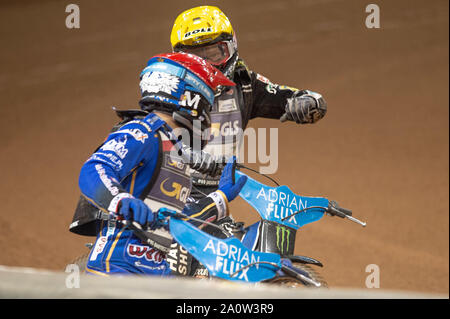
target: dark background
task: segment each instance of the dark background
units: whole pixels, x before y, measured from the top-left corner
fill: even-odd
[[[218,5],[230,19],[237,34],[240,54],[251,69],[265,75],[273,82],[322,92],[330,107],[326,117],[315,125],[304,126],[259,118],[249,123],[253,127],[279,127],[279,168],[274,177],[297,193],[307,196],[326,196],[353,210],[355,216],[368,222],[367,228],[336,218],[324,218],[319,222],[305,226],[297,235],[297,253],[320,259],[326,266],[321,272],[331,287],[365,287],[366,265],[377,264],[380,268],[381,288],[447,293],[449,288],[449,220],[448,29],[448,1],[399,1],[376,1],[381,11],[381,29],[367,29],[365,25],[367,1],[332,0],[234,1],[96,1],[75,1],[81,8],[81,28],[69,30],[65,25],[67,1],[0,1],[0,126],[1,140],[0,162],[2,180],[0,187],[0,264],[64,270],[66,263],[87,250],[83,244],[94,240],[69,233],[68,229],[79,194],[77,183],[79,169],[117,120],[110,107],[136,108],[139,96],[138,75],[151,55],[170,51],[169,34],[176,16],[184,10],[197,5]],[[234,218],[253,223],[258,216],[239,198],[232,204]]]

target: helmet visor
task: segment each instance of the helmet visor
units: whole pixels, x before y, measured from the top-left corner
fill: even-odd
[[[183,48],[182,51],[188,53],[196,55],[204,59],[213,65],[219,66],[225,63],[230,57],[230,52],[228,44],[225,42],[219,42],[205,46],[197,47]]]

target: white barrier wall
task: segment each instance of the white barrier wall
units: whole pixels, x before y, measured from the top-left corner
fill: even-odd
[[[100,277],[85,275],[75,276],[75,273],[58,272],[26,268],[0,266],[0,298],[15,299],[15,298],[28,299],[38,298],[43,299],[79,298],[88,299],[98,298],[167,299],[299,299],[409,299],[434,299],[448,298],[448,295],[437,295],[411,292],[391,291],[376,289],[293,289],[263,285],[254,285],[221,281],[198,280],[188,279],[127,276],[115,277]]]

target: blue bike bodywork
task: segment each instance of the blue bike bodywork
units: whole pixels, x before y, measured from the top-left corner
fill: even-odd
[[[328,199],[320,197],[310,197],[300,196],[292,192],[287,186],[271,187],[263,184],[249,177],[239,195],[241,197],[257,210],[262,219],[276,222],[292,228],[297,229],[305,225],[319,220],[322,218],[329,203]],[[236,170],[236,179],[245,174]],[[304,211],[291,217],[288,217],[301,210]]]
[[[234,237],[224,239],[220,239],[210,235],[200,230],[189,223],[178,219],[171,219],[169,223],[171,232],[175,240],[180,244],[188,251],[208,269],[210,275],[224,279],[236,281],[255,282],[259,282],[273,278],[276,272],[281,267],[281,259],[279,255],[271,253],[266,253],[254,251],[247,248],[243,245],[241,241]]]
[[[171,218],[169,224],[171,233],[176,241],[208,269],[210,275],[224,279],[235,281],[258,282],[270,279],[276,276],[278,271],[283,268],[282,263],[282,258],[281,254],[264,251],[255,251],[255,245],[258,238],[260,222],[255,223],[245,229],[245,234],[241,240],[234,237],[223,239],[219,239],[204,232],[185,221],[175,218]],[[328,199],[320,197],[310,197],[300,196],[294,193],[286,186],[270,187],[249,177],[239,195],[253,207],[260,215],[263,221],[273,222],[277,225],[282,225],[295,230],[307,224],[320,220],[323,216],[329,204]],[[321,264],[310,257],[292,256],[300,260],[306,260],[306,263]],[[236,170],[236,179],[245,174]]]

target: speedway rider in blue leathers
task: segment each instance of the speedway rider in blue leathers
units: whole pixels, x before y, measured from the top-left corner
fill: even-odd
[[[85,163],[80,171],[79,184],[82,195],[89,204],[98,209],[102,216],[94,220],[98,233],[96,241],[90,253],[86,268],[86,272],[102,275],[117,273],[131,273],[161,275],[171,274],[171,265],[162,251],[143,243],[122,221],[135,221],[144,227],[157,228],[157,211],[161,208],[170,209],[209,222],[216,221],[228,215],[228,201],[235,199],[246,180],[244,176],[234,182],[233,160],[229,162],[223,171],[218,190],[195,202],[186,204],[191,189],[190,168],[182,159],[183,148],[178,145],[186,141],[181,133],[189,132],[190,142],[194,144],[210,126],[210,111],[213,103],[216,86],[234,86],[221,72],[199,57],[184,53],[171,53],[152,57],[141,75],[141,90],[144,98],[140,102],[143,111],[125,114],[124,120],[115,127],[104,142]],[[83,223],[83,218],[78,218],[70,227],[75,229]],[[203,225],[197,221],[197,227]]]

